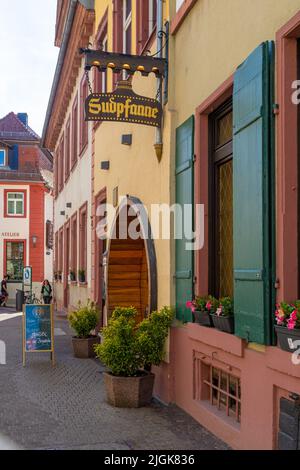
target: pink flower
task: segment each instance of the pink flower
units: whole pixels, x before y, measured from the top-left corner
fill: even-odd
[[[290,318],[290,320],[295,321],[296,323],[297,319],[297,312],[298,311],[294,310],[291,315]]]
[[[190,310],[194,313],[196,309],[195,306],[194,302],[193,301],[189,301],[187,302],[186,303],[186,307],[190,309],[192,309]]]
[[[206,308],[209,312],[210,311],[212,307],[212,304],[209,300],[206,304]]]
[[[295,328],[296,324],[296,322],[290,319],[288,322],[287,327],[289,330],[293,330]]]
[[[221,305],[217,310],[216,312],[217,316],[221,316],[223,311],[223,307]]]

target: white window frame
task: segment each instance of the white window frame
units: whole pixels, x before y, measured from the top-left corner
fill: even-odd
[[[126,34],[129,27],[132,26],[132,7],[128,16],[126,18],[126,10],[127,0],[123,0],[123,53],[131,53],[131,51],[127,52]]]
[[[0,152],[2,153],[3,151],[4,155],[4,162],[2,165],[0,161],[0,167],[4,167],[7,166],[7,153],[6,149],[2,148],[0,148]]]
[[[11,191],[6,193],[7,199],[6,203],[7,205],[7,215],[10,217],[23,217],[25,214],[25,194],[22,192],[15,191]],[[21,214],[17,214],[16,211],[16,203],[21,201],[21,199],[9,199],[9,195],[14,195],[12,194],[17,194],[22,195],[22,212]],[[14,212],[13,214],[9,212],[9,202],[14,202]]]

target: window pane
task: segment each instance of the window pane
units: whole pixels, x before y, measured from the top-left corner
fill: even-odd
[[[23,261],[24,257],[24,246],[23,242],[9,242],[6,246],[6,271],[9,275],[11,280],[22,280],[22,274],[24,265]]]
[[[8,214],[10,215],[14,215],[14,202],[12,201],[8,201]]]
[[[126,32],[126,47],[125,51],[128,55],[129,54],[131,53],[131,24],[130,24],[127,29]]]
[[[220,289],[220,297],[227,296],[233,296],[233,162],[231,160],[219,167],[219,269],[220,275],[219,283]]]
[[[19,215],[23,215],[23,202],[21,201],[16,201],[16,214]]]
[[[132,7],[131,2],[131,0],[126,0],[126,18],[130,15]]]
[[[5,152],[4,150],[0,150],[0,166],[4,166],[5,164]]]
[[[231,140],[232,140],[233,132],[233,113],[231,112],[222,117],[218,122],[217,127],[217,145],[223,145]]]

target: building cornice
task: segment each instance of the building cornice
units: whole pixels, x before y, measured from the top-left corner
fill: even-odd
[[[59,57],[46,117],[42,140],[42,146],[54,151],[60,132],[64,122],[67,110],[78,75],[82,60],[78,49],[88,46],[90,37],[93,33],[95,16],[94,10],[87,10],[80,1],[75,4],[71,2],[70,6],[75,8],[71,26],[66,38],[64,38],[65,43],[62,44],[61,52]]]

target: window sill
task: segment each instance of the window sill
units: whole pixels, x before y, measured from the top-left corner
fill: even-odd
[[[73,286],[77,286],[78,282],[76,281],[69,281],[69,284]]]
[[[187,327],[188,329],[188,335],[191,340],[197,341],[234,355],[240,357],[244,357],[244,340],[235,336],[236,335],[229,334],[213,328],[204,327],[198,324],[194,323],[188,323]]]
[[[186,17],[194,5],[196,4],[197,0],[184,0],[184,2],[177,12],[171,23],[171,33],[172,35],[176,34]]]
[[[87,287],[88,285],[88,283],[86,282],[79,282],[77,283],[79,287]]]

